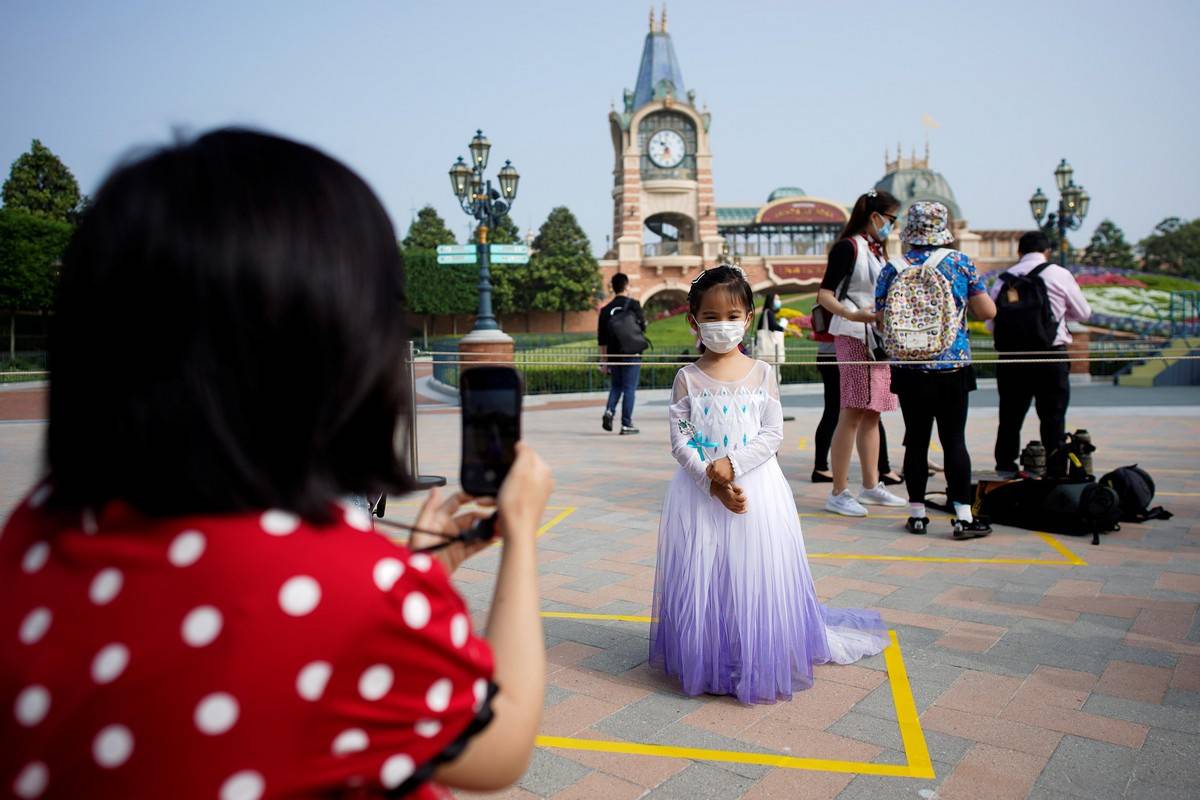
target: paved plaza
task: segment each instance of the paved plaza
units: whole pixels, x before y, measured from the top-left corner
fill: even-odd
[[[885,653],[851,666],[819,667],[815,686],[789,702],[747,707],[725,697],[690,698],[645,664],[658,518],[665,487],[675,468],[668,445],[664,394],[643,395],[636,415],[643,434],[624,438],[600,430],[600,400],[532,401],[524,419],[525,438],[552,464],[557,484],[539,541],[542,596],[549,670],[541,739],[530,768],[517,787],[488,797],[623,800],[637,798],[839,798],[846,800],[989,798],[1181,798],[1200,794],[1200,417],[1200,391],[1077,387],[1068,423],[1093,432],[1098,472],[1137,461],[1157,479],[1160,502],[1177,515],[1171,520],[1126,525],[1093,548],[1089,540],[1000,527],[989,539],[953,542],[945,518],[935,519],[931,535],[917,538],[902,531],[904,509],[851,520],[820,511],[828,487],[808,483],[819,399],[800,393],[786,396],[786,439],[778,457],[793,486],[820,598],[831,605],[877,608],[888,623],[895,643]],[[40,438],[39,401],[34,392],[0,391],[0,441],[0,508],[7,510],[37,473]],[[459,416],[454,408],[423,404],[419,416],[422,472],[455,476],[457,468]],[[494,549],[460,567],[455,580],[482,626],[499,557]],[[967,438],[976,467],[988,468],[996,421],[994,391],[976,393]],[[389,505],[389,518],[412,518],[417,498],[396,498]],[[901,441],[899,414],[888,414],[889,441]],[[1035,436],[1036,419],[1026,423],[1025,439]]]

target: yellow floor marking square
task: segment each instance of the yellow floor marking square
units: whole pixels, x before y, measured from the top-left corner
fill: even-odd
[[[884,650],[885,663],[905,755],[906,763],[901,765],[819,759],[777,754],[681,747],[643,743],[551,736],[538,736],[536,743],[542,747],[705,761],[752,764],[782,768],[853,774],[932,779],[936,776],[920,723],[896,633],[889,630],[891,645]],[[542,612],[542,617],[581,619],[619,620],[634,622],[650,622],[650,617],[558,612]]]

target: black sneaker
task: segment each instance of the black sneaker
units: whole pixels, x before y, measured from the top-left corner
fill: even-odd
[[[631,425],[627,426],[623,424],[620,431],[620,435],[630,435],[639,434],[640,432],[638,428]]]
[[[970,523],[957,518],[952,521],[953,531],[952,535],[954,540],[962,540],[985,537],[989,535],[993,530],[986,520],[979,518],[973,519]]]
[[[923,535],[927,533],[927,528],[930,521],[928,517],[917,518],[915,517],[909,517],[905,525],[905,529],[912,534]]]
[[[613,424],[614,414],[610,411],[606,411],[602,418],[602,426],[605,431],[613,431]]]

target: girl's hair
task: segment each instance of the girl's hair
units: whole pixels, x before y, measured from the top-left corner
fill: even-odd
[[[709,291],[715,289],[726,292],[730,297],[740,302],[747,316],[752,316],[755,306],[752,289],[741,269],[725,264],[721,264],[715,267],[704,270],[693,282],[688,295],[689,313],[694,321],[699,322],[696,318],[704,295]],[[702,343],[697,346],[701,353],[706,351]]]
[[[839,240],[849,238],[866,231],[872,213],[887,213],[900,209],[900,202],[891,194],[885,191],[877,190],[872,190],[860,196],[855,203],[850,215],[849,219],[839,235]],[[881,242],[882,246],[886,255],[886,242]]]
[[[363,180],[345,166],[311,147],[268,135],[227,128],[165,149],[120,167],[108,177],[81,221],[65,253],[50,340],[50,414],[47,453],[56,507],[79,508],[121,498],[146,514],[169,516],[280,507],[318,523],[328,521],[330,504],[344,495],[406,490],[412,482],[394,443],[410,423],[402,265],[393,227],[379,201]]]

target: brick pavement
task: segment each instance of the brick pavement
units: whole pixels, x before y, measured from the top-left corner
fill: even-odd
[[[1040,799],[1181,797],[1200,793],[1200,445],[1200,392],[1191,406],[1141,407],[1138,390],[1129,390],[1121,407],[1073,407],[1069,423],[1093,431],[1100,470],[1137,461],[1153,474],[1173,519],[1129,526],[1092,548],[1086,538],[1050,537],[1065,553],[1034,533],[1002,527],[988,539],[954,543],[940,519],[925,539],[905,535],[899,515],[878,514],[861,521],[828,516],[819,510],[827,487],[807,483],[817,408],[793,408],[780,458],[795,490],[819,594],[826,603],[878,607],[899,639],[911,701],[934,777],[901,777],[916,748],[906,746],[894,683],[882,655],[849,667],[819,667],[815,687],[784,704],[744,707],[726,698],[688,698],[646,665],[646,623],[557,617],[544,619],[550,665],[542,733],[558,740],[598,740],[617,750],[638,743],[676,748],[674,757],[541,746],[518,786],[496,795],[460,794],[464,798],[843,798],[1036,798]],[[625,438],[601,432],[597,409],[558,408],[527,416],[526,437],[552,464],[558,484],[546,521],[561,517],[539,540],[544,612],[642,617],[650,613],[658,509],[674,465],[666,444],[665,405],[646,403],[637,415],[644,434]],[[7,507],[34,475],[41,424],[0,423],[0,507]],[[457,413],[420,413],[422,471],[454,475],[457,458]],[[494,550],[462,566],[456,582],[482,625],[498,559]],[[996,411],[981,403],[969,422],[968,442],[977,465],[988,466]],[[694,750],[749,754],[760,763],[695,758]],[[410,518],[413,505],[394,500],[389,515]],[[778,757],[817,769],[771,766]],[[888,415],[888,425],[900,429],[899,415]]]

